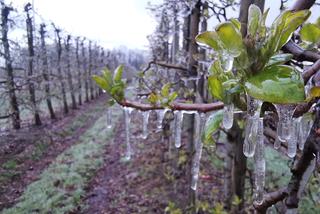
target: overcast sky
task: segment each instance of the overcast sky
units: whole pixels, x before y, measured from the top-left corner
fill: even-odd
[[[146,37],[154,31],[156,24],[152,16],[146,8],[149,0],[33,0],[36,11],[39,14],[47,20],[51,20],[59,27],[75,35],[85,36],[93,40],[97,40],[105,46],[108,47],[116,47],[121,45],[125,45],[131,48],[145,48],[148,44]],[[7,0],[7,2],[13,2],[13,4],[21,8],[27,2],[32,2],[32,0]],[[161,0],[150,0],[155,3],[163,1]]]
[[[39,14],[47,20],[53,21],[59,27],[74,35],[81,36],[85,36],[93,40],[99,41],[99,43],[108,48],[124,45],[130,48],[142,48],[146,49],[148,45],[148,41],[145,36],[152,34],[156,26],[156,22],[150,12],[146,9],[148,2],[157,3],[163,2],[160,0],[33,0],[37,12]],[[267,21],[270,24],[279,13],[280,0],[266,0],[265,8],[271,8]],[[13,2],[13,4],[22,10],[24,4],[32,0],[6,0],[6,2]],[[312,9],[313,15],[311,22],[320,14],[315,12],[320,10],[320,7],[315,7]],[[230,17],[238,17],[238,11],[229,11]],[[209,23],[209,30],[213,28],[216,23],[214,20]],[[289,0],[288,7],[295,1]]]

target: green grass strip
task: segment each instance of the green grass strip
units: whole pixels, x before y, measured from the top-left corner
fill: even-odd
[[[103,163],[103,159],[105,148],[105,146],[111,138],[112,129],[106,129],[106,116],[104,115],[96,121],[96,123],[81,136],[79,144],[74,145],[58,156],[54,163],[53,163],[41,174],[40,179],[29,185],[15,206],[9,209],[4,210],[2,214],[16,214],[47,213],[57,214],[66,213],[75,210],[79,207],[85,206],[81,202],[81,198],[86,193],[84,189],[88,182],[94,175],[97,170]],[[121,111],[113,112],[113,119],[119,118]]]

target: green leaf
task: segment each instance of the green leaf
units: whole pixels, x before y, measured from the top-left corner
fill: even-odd
[[[281,47],[287,43],[291,36],[294,31],[302,24],[308,19],[311,13],[309,10],[302,10],[296,12],[290,11],[290,13],[288,17],[287,17],[285,21],[285,25],[280,37],[279,44],[277,50],[280,50]]]
[[[213,61],[209,68],[209,73],[213,75],[219,75],[223,74],[224,71],[223,70],[221,66],[221,64],[220,60],[216,59],[218,60]]]
[[[277,54],[279,55],[275,55],[270,58],[268,63],[267,63],[266,67],[270,66],[279,65],[283,64],[289,61],[293,58],[293,55],[291,54]]]
[[[148,97],[149,102],[154,105],[157,104],[157,103],[159,99],[157,95],[153,93],[151,93]]]
[[[178,96],[178,93],[176,92],[172,92],[169,97],[169,103],[170,103],[175,100]]]
[[[164,85],[161,90],[161,95],[164,97],[168,97],[169,96],[169,92],[171,85],[172,84],[168,83]]]
[[[204,44],[212,48],[217,51],[221,49],[218,42],[219,38],[216,32],[214,31],[206,31],[196,36],[196,41],[201,44]]]
[[[307,98],[306,100],[309,101],[313,99],[313,98],[317,98],[320,97],[320,87],[318,86],[313,87],[311,88]]]
[[[278,65],[265,68],[263,71],[262,71],[248,79],[245,85],[246,90],[249,95],[258,99],[274,103],[286,104],[303,102],[305,99],[304,87],[304,83],[302,78],[299,72],[292,67],[283,65]]]
[[[211,75],[208,79],[209,90],[210,90],[212,96],[217,99],[222,100],[224,99],[224,91],[222,83],[217,76]]]
[[[116,83],[120,83],[121,81],[123,70],[124,66],[122,65],[121,65],[117,67],[114,74],[113,81]]]
[[[268,8],[263,14],[260,22],[260,26],[258,30],[257,31],[259,35],[258,37],[261,38],[265,38],[266,36],[267,29],[265,24],[267,16],[269,12],[270,8]]]
[[[312,24],[308,23],[310,24],[305,24],[302,28],[300,32],[301,38],[304,41],[316,44],[320,42],[320,27],[314,24]]]
[[[240,32],[241,28],[241,23],[239,22],[240,21],[234,18],[231,18],[230,21]]]
[[[202,138],[204,143],[207,144],[213,144],[214,142],[212,138],[212,134],[218,130],[222,121],[224,112],[222,111],[224,110],[220,110],[215,112],[207,119],[207,120],[205,124],[204,130]]]
[[[111,71],[107,68],[104,68],[102,72],[102,75],[104,79],[105,79],[108,84],[108,88],[110,88],[106,91],[110,91],[110,90],[113,84],[112,75]]]
[[[216,27],[216,31],[226,52],[234,57],[236,57],[240,55],[242,50],[244,49],[243,41],[242,40],[242,36],[239,30],[230,22],[226,22],[221,24]]]
[[[93,75],[92,78],[100,88],[106,90],[108,92],[110,92],[110,85],[108,85],[107,81],[103,78],[99,76],[95,75]]]
[[[254,39],[256,36],[257,32],[260,27],[261,22],[261,18],[262,14],[260,8],[253,4],[251,4],[248,11],[248,25],[247,30],[249,35],[251,35]]]

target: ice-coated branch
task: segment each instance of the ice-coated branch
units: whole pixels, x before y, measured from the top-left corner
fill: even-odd
[[[268,193],[264,195],[264,199],[262,203],[260,204],[254,204],[254,208],[260,213],[266,213],[267,209],[274,204],[275,204],[280,201],[281,201],[288,195],[286,186],[283,188],[282,188],[273,192]]]
[[[174,102],[170,104],[169,108],[173,110],[182,110],[189,111],[208,112],[223,109],[224,105],[222,102],[218,101],[219,102],[209,103],[192,103],[194,104],[184,103]],[[161,105],[156,105],[140,103],[135,101],[124,100],[119,102],[117,102],[121,105],[126,107],[130,107],[144,111],[154,110],[165,109],[165,107]]]
[[[174,69],[185,71],[188,71],[188,69],[184,67],[174,64],[172,64],[164,62],[153,60],[149,62],[147,66],[143,71],[144,74],[147,70],[149,70],[152,64],[158,65],[164,67]]]
[[[317,73],[320,69],[320,57],[312,66],[303,72],[303,77],[305,85],[313,75]]]

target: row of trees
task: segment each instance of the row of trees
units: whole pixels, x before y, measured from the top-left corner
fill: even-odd
[[[84,37],[74,36],[62,30],[53,23],[45,22],[35,25],[35,20],[41,20],[34,11],[30,3],[25,5],[23,12],[19,12],[11,6],[1,2],[1,62],[0,85],[0,100],[1,104],[0,119],[4,121],[11,120],[12,127],[19,130],[24,116],[26,121],[30,120],[31,114],[35,125],[42,125],[42,117],[48,115],[43,113],[47,112],[52,120],[57,118],[57,112],[61,110],[66,114],[72,109],[99,96],[101,93],[92,81],[91,76],[97,73],[104,67],[108,65],[113,69],[118,63],[131,64],[137,69],[143,61],[144,56],[128,50],[126,52],[119,50],[107,50],[93,41]],[[13,39],[15,35],[17,39]]]

